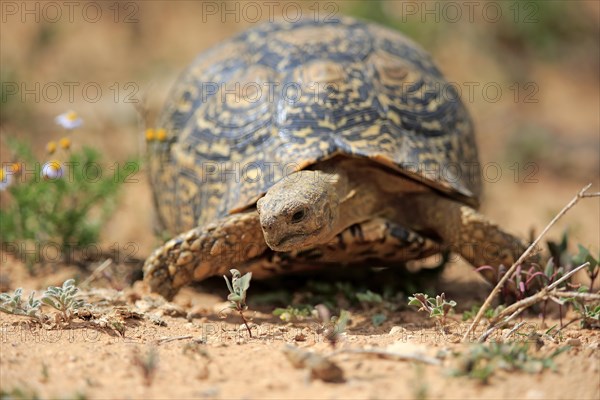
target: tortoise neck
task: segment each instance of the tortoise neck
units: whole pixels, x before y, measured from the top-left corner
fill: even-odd
[[[382,191],[380,179],[383,172],[374,167],[369,167],[367,162],[358,164],[355,159],[351,160],[340,159],[321,164],[319,171],[322,175],[322,179],[326,179],[334,188],[338,198],[338,217],[333,230],[339,233],[352,225],[366,221],[378,215],[385,215],[388,209],[386,205],[393,204],[388,201],[391,195]]]

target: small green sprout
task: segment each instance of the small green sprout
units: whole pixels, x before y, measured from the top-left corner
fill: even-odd
[[[580,325],[582,328],[591,329],[591,328],[600,329],[600,305],[587,305],[589,304],[578,305],[574,301],[574,308],[581,316],[581,323]]]
[[[597,303],[593,304],[587,304],[583,301],[577,298],[571,297],[563,300],[562,303],[571,303],[575,312],[579,314],[579,318],[572,321],[580,320],[580,327],[586,329],[600,329],[600,304]],[[585,293],[589,291],[587,287],[580,287],[578,292]]]
[[[462,317],[462,321],[467,321],[473,319],[479,311],[482,305],[473,305],[470,310],[464,311]],[[491,319],[497,316],[499,312],[505,308],[502,304],[496,308],[490,308],[485,311],[484,318]]]
[[[19,288],[14,291],[13,295],[6,293],[0,293],[0,311],[10,314],[22,316],[39,321],[41,317],[39,313],[41,305],[40,300],[34,298],[36,292],[32,291],[26,302],[22,300],[22,296],[23,288]]]
[[[382,296],[369,290],[365,291],[367,292],[361,293],[356,293],[356,297],[360,303],[372,303],[379,304],[383,302],[383,300]]]
[[[377,313],[379,314],[374,314],[371,318],[371,320],[374,326],[377,327],[384,323],[387,319],[387,317],[386,315],[382,313]]]
[[[54,308],[62,313],[63,321],[68,322],[73,318],[73,314],[75,310],[81,308],[86,303],[81,299],[76,298],[79,290],[75,284],[75,279],[69,279],[65,281],[61,287],[55,287],[51,286],[45,291],[41,301],[43,303]]]
[[[529,342],[524,342],[500,343],[492,342],[488,344],[482,343],[472,345],[467,352],[458,354],[461,360],[460,367],[450,372],[454,376],[461,376],[466,375],[472,378],[478,379],[483,383],[487,383],[491,375],[498,369],[503,369],[508,371],[521,370],[530,373],[538,373],[546,369],[550,369],[555,370],[556,367],[553,360],[556,356],[569,349],[570,345],[558,348],[548,355],[542,357],[534,356],[529,353]]]
[[[600,255],[599,253],[598,258],[594,258],[591,254],[589,250],[580,244],[578,246],[579,252],[573,259],[574,265],[581,265],[589,261],[589,265],[587,268],[587,273],[590,279],[590,290],[593,289],[595,280],[598,276],[600,272]]]
[[[371,310],[375,312],[371,317],[371,321],[374,326],[377,327],[384,323],[388,319],[387,311],[394,311],[396,307],[393,303],[385,300],[383,296],[377,293],[368,290],[365,292],[360,292],[356,293],[356,297],[362,306],[364,310]]]
[[[291,305],[285,308],[277,308],[271,313],[275,316],[279,317],[282,321],[289,322],[301,321],[311,316],[312,307],[307,305],[291,306]]]
[[[458,304],[454,300],[446,301],[444,293],[437,295],[434,299],[425,294],[417,293],[410,297],[409,298],[408,306],[416,306],[420,307],[418,311],[425,311],[429,313],[429,317],[438,319],[442,327],[445,326],[447,314]]]
[[[230,307],[239,313],[248,331],[250,337],[252,337],[252,333],[244,316],[243,312],[247,309],[246,300],[247,290],[249,289],[252,273],[250,272],[242,276],[240,272],[236,269],[231,269],[230,272],[232,275],[231,284],[226,275],[223,275],[230,293],[227,298],[230,302]]]

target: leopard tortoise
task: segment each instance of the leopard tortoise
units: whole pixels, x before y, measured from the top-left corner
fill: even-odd
[[[330,23],[305,20],[294,23],[273,22],[255,27],[201,54],[177,81],[158,121],[166,136],[149,144],[149,173],[160,226],[175,237],[153,252],[144,265],[145,280],[153,291],[171,299],[183,285],[236,268],[261,277],[284,272],[345,265],[394,266],[450,249],[475,266],[486,264],[494,267],[511,262],[524,248],[524,243],[476,212],[481,189],[480,168],[471,120],[452,85],[448,84],[427,53],[403,35],[377,25],[344,17]]]

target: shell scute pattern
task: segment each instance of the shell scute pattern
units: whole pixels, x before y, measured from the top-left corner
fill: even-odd
[[[174,88],[160,120],[161,127],[168,131],[168,141],[151,145],[150,173],[161,221],[172,234],[214,221],[232,211],[249,206],[272,185],[285,175],[337,154],[371,158],[470,204],[477,204],[480,186],[477,154],[471,122],[463,105],[425,51],[397,32],[348,18],[341,18],[339,22],[321,23],[310,20],[295,23],[277,22],[258,26],[200,55],[182,76]],[[439,173],[443,168],[462,164],[475,165],[476,171],[468,175],[453,172]]]

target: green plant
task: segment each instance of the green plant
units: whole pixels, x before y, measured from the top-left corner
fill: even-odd
[[[394,304],[385,300],[383,296],[380,295],[369,290],[365,292],[356,293],[356,297],[365,310],[372,309],[375,313],[371,317],[371,321],[374,326],[377,327],[384,323],[388,319],[387,312],[388,310],[393,311],[398,307]]]
[[[271,313],[275,316],[279,317],[281,320],[286,322],[301,321],[311,316],[312,307],[308,305],[304,305],[292,306],[291,305],[285,308],[277,308]]]
[[[63,321],[68,322],[73,318],[73,314],[75,310],[82,307],[85,303],[82,299],[78,299],[77,296],[79,290],[75,284],[75,279],[67,279],[61,287],[50,286],[44,293],[41,302],[56,309],[62,313]]]
[[[371,303],[379,304],[383,302],[383,300],[382,296],[369,290],[365,291],[367,292],[357,293],[356,294],[356,298],[357,298],[359,302],[364,303],[366,304]]]
[[[470,310],[464,311],[462,315],[462,320],[465,321],[472,319],[473,319],[481,307],[481,305],[473,305]],[[485,311],[484,316],[485,318],[489,319],[493,318],[498,315],[498,314],[504,307],[505,306],[501,305],[494,309],[491,308]]]
[[[589,261],[589,265],[586,270],[586,271],[590,280],[590,289],[594,287],[594,281],[598,276],[600,272],[600,255],[599,253],[598,258],[594,258],[591,254],[589,250],[580,244],[579,243],[578,247],[579,253],[571,259],[575,265],[581,265]]]
[[[5,400],[37,400],[41,398],[35,389],[28,387],[14,387],[8,391],[4,388],[0,390],[0,399]]]
[[[436,318],[440,323],[443,328],[445,325],[447,316],[449,313],[457,304],[454,300],[446,301],[444,293],[437,295],[434,299],[425,294],[417,293],[410,297],[409,298],[408,306],[414,306],[421,307],[417,310],[428,312],[430,318]]]
[[[308,281],[306,285],[306,290],[303,302],[314,305],[319,304],[324,304],[330,309],[342,308],[352,303],[355,299],[356,288],[350,282],[342,281],[337,281],[333,283],[322,281]]]
[[[34,298],[35,292],[31,292],[27,300],[28,301],[23,301],[22,296],[23,288],[17,288],[12,295],[5,293],[0,293],[0,311],[10,314],[22,316],[29,318],[32,320],[40,320],[41,317],[40,312],[41,301]]]
[[[502,343],[492,342],[490,343],[480,343],[471,345],[467,352],[456,354],[461,359],[459,363],[460,367],[450,371],[453,376],[461,376],[465,375],[471,378],[478,379],[484,383],[488,383],[489,379],[497,369],[501,369],[509,371],[520,370],[531,373],[538,373],[547,368],[556,369],[553,360],[556,356],[570,348],[570,346],[565,346],[557,349],[548,355],[541,357],[530,354],[529,342],[520,342]]]
[[[371,318],[371,320],[374,326],[377,327],[383,324],[387,319],[387,315],[382,313],[376,313],[378,314],[374,314]]]
[[[581,328],[590,329],[600,329],[600,304],[587,304],[581,299],[570,297],[561,301],[564,303],[571,303],[575,312],[578,314],[578,318],[572,321],[580,320],[580,324]],[[587,287],[582,287],[577,291],[580,293],[586,293],[589,291]]]
[[[230,272],[232,275],[231,284],[227,276],[223,275],[230,293],[227,298],[230,302],[230,307],[238,312],[246,327],[250,337],[252,337],[252,332],[243,313],[247,308],[246,302],[247,290],[249,289],[252,273],[250,272],[242,276],[240,272],[236,269],[231,269]]]
[[[591,328],[600,329],[600,304],[593,305],[583,304],[577,302],[573,302],[574,308],[580,315],[581,320],[580,324],[582,328],[590,329]]]
[[[54,158],[44,163],[36,159],[30,146],[15,139],[6,139],[15,161],[11,163],[4,163],[0,175],[0,190],[5,190],[11,195],[0,211],[0,242],[5,243],[6,248],[23,257],[30,268],[35,263],[43,259],[47,252],[41,251],[45,244],[52,244],[53,249],[58,249],[63,260],[70,261],[76,251],[98,241],[100,228],[112,211],[119,188],[139,167],[137,162],[129,162],[120,167],[116,164],[105,169],[99,152],[87,147],[73,151],[69,137],[60,139],[58,147],[55,142],[48,143],[47,152]],[[30,246],[30,242],[36,243],[36,253],[22,252],[22,249]]]

